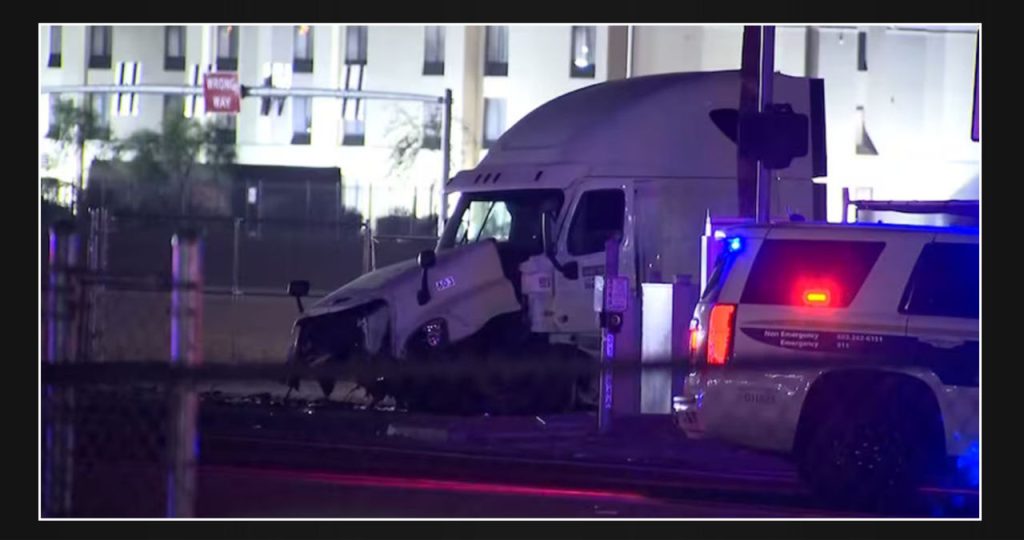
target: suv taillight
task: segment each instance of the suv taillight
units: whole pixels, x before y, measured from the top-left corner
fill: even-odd
[[[699,319],[693,318],[690,323],[689,328],[688,347],[689,357],[692,361],[697,358],[699,351],[699,347],[701,342],[700,327]]]
[[[734,338],[734,332],[736,305],[732,304],[717,304],[712,307],[710,314],[707,337],[707,364],[712,365],[725,365],[730,356]]]

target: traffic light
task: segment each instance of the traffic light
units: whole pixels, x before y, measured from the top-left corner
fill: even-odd
[[[736,109],[718,109],[711,111],[710,116],[715,125],[731,140],[737,143],[742,156],[762,161],[769,169],[783,169],[789,166],[794,158],[808,155],[809,123],[807,115],[795,113],[789,104],[772,104],[763,112],[740,115]]]

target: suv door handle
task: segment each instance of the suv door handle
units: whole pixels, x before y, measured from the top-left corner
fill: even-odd
[[[961,339],[951,338],[918,338],[919,342],[938,348],[949,349],[957,347],[965,344],[965,341]]]

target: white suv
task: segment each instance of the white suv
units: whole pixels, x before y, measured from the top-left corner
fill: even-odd
[[[978,230],[911,226],[785,223],[737,227],[728,231],[724,246],[690,324],[691,371],[684,383],[684,395],[673,398],[676,422],[691,438],[714,437],[753,447],[787,453],[796,459],[802,476],[817,492],[853,503],[867,503],[906,494],[928,475],[960,455],[959,464],[973,467],[975,483],[979,434],[979,257]]]

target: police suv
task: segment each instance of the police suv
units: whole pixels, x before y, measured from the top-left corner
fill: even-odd
[[[802,478],[818,493],[851,503],[866,503],[906,495],[930,474],[954,462],[977,457],[979,433],[979,263],[978,230],[896,225],[780,223],[730,228],[689,327],[691,367],[682,395],[672,399],[676,423],[692,438],[713,437],[761,449],[783,452],[796,459]]]

